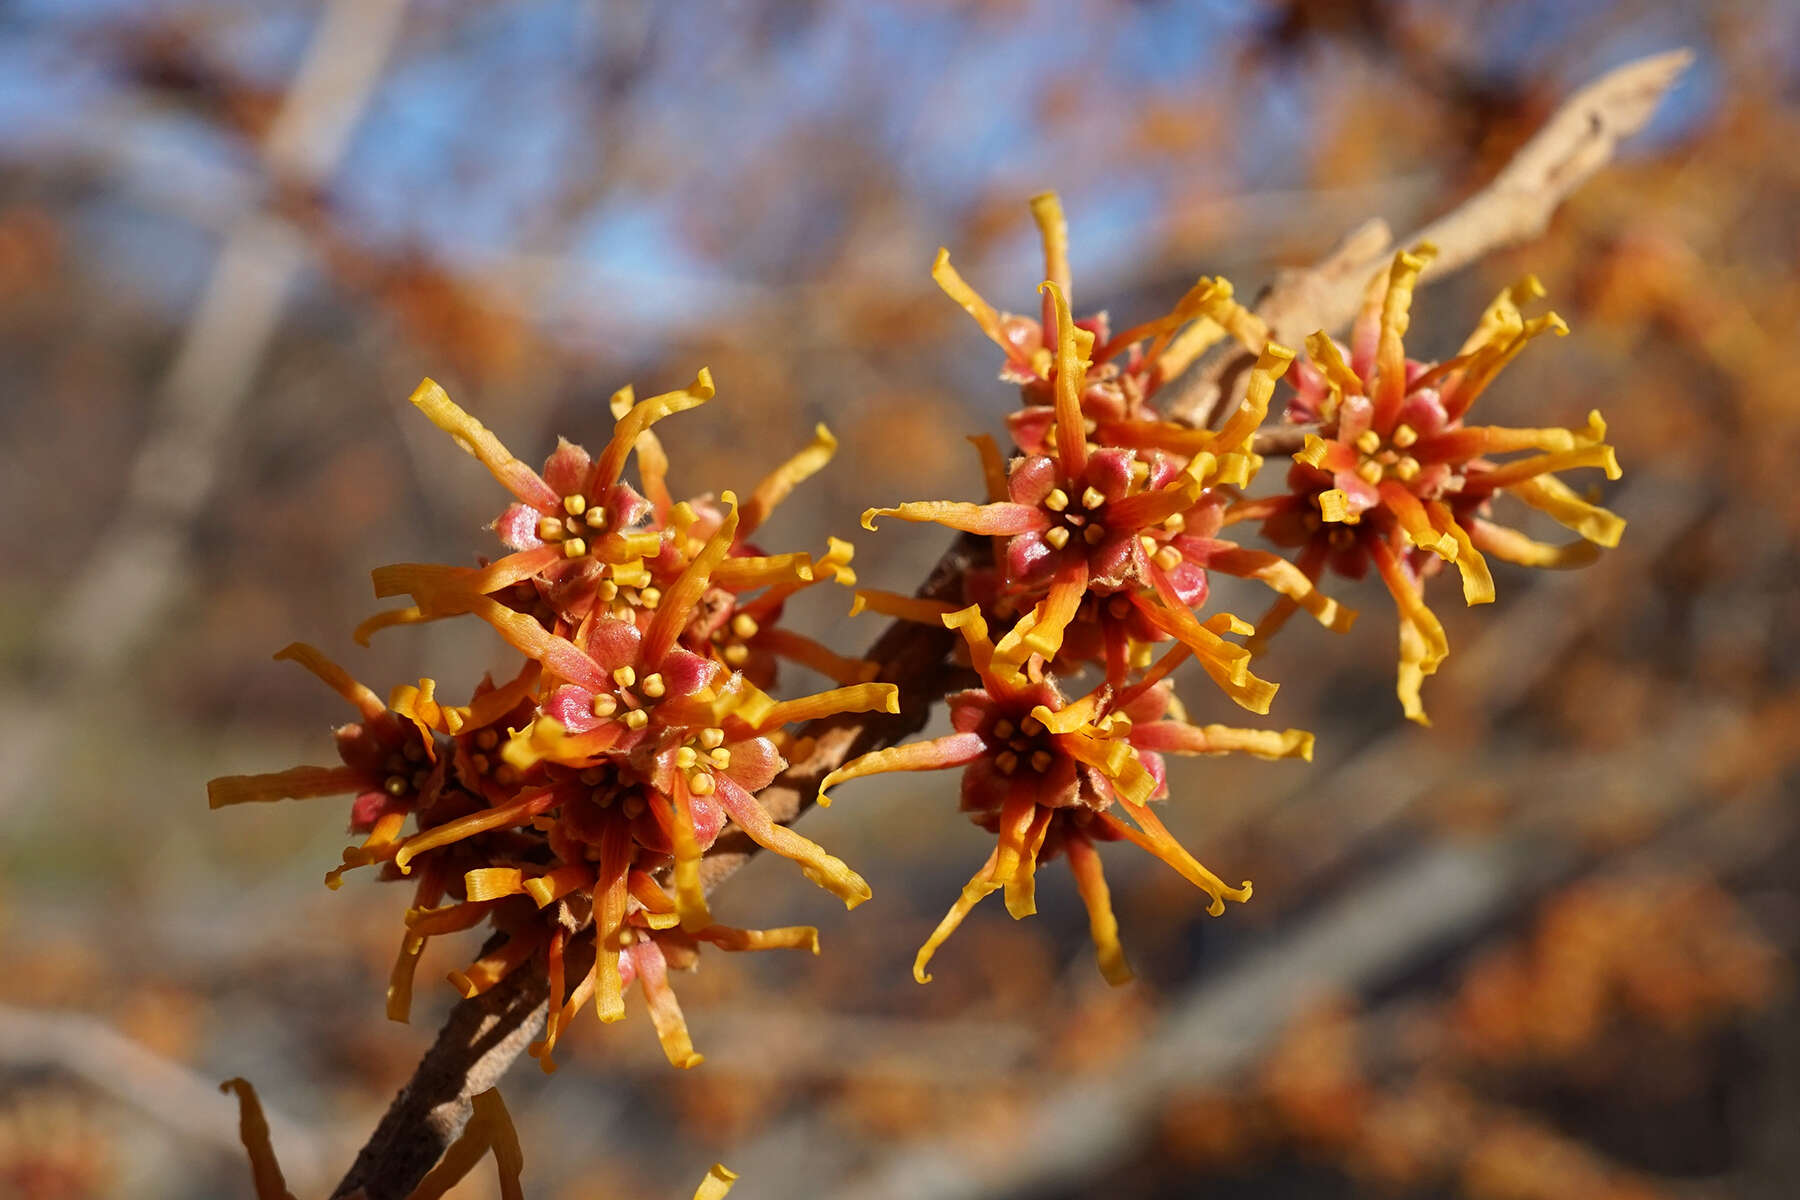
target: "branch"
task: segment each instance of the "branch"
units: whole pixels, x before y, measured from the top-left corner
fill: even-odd
[[[1429,240],[1439,251],[1421,279],[1434,280],[1484,256],[1542,235],[1560,203],[1613,157],[1620,142],[1644,127],[1660,101],[1693,59],[1692,51],[1682,49],[1645,57],[1615,69],[1574,94],[1522,148],[1493,181],[1450,212],[1401,240],[1403,247]],[[1350,233],[1325,259],[1313,267],[1281,270],[1255,307],[1274,340],[1297,347],[1313,331],[1342,329],[1353,318],[1365,284],[1383,265],[1394,241],[1384,221],[1371,220]],[[1198,426],[1207,426],[1256,354],[1241,350],[1207,361],[1168,402],[1171,416]]]
[[[333,1200],[349,1200],[360,1188],[367,1200],[404,1200],[468,1123],[473,1095],[494,1085],[536,1036],[546,1012],[548,984],[541,970],[517,969],[483,995],[459,1002],[408,1083],[404,1085],[333,1195]],[[822,777],[852,757],[899,741],[924,726],[933,708],[961,673],[949,663],[955,634],[946,628],[893,621],[865,655],[881,667],[878,678],[900,686],[901,712],[845,714],[812,722],[800,730],[813,747],[758,796],[775,821],[788,825],[812,806]],[[929,599],[959,598],[965,573],[988,558],[988,540],[964,535],[943,556],[918,594]],[[750,860],[759,848],[735,829],[720,838],[703,863],[702,879],[710,894]],[[566,970],[572,978],[585,974],[591,964],[592,934],[571,941]]]

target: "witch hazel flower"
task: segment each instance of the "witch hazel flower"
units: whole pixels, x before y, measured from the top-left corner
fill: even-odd
[[[1085,905],[1102,972],[1115,985],[1130,980],[1094,843],[1126,839],[1147,850],[1211,896],[1211,913],[1222,915],[1226,901],[1248,901],[1252,885],[1230,886],[1198,862],[1170,834],[1148,805],[1168,795],[1163,754],[1218,754],[1240,751],[1271,759],[1312,757],[1313,736],[1297,729],[1280,732],[1191,725],[1170,715],[1174,694],[1163,678],[1182,656],[1178,651],[1132,687],[1117,692],[1105,683],[1077,701],[1067,702],[1052,678],[1016,673],[1003,662],[978,606],[943,615],[941,620],[962,635],[981,686],[947,697],[954,733],[936,739],[878,750],[844,764],[821,781],[819,803],[829,804],[827,789],[847,781],[887,772],[962,768],[961,807],[977,824],[998,835],[998,845],[915,957],[914,978],[928,983],[927,964],[981,898],[1003,889],[1009,914],[1020,919],[1035,912],[1035,873],[1039,861],[1065,854]]]
[[[862,683],[777,702],[743,676],[676,644],[736,536],[736,498],[726,492],[727,517],[671,586],[644,630],[629,622],[589,618],[570,640],[548,631],[536,620],[468,588],[464,576],[418,573],[408,581],[426,590],[412,594],[423,609],[469,611],[492,625],[503,638],[543,668],[548,698],[534,718],[510,737],[501,757],[521,771],[544,761],[584,767],[622,759],[652,786],[675,813],[677,831],[692,830],[689,796],[712,796],[754,842],[800,863],[808,876],[853,906],[869,895],[865,882],[811,841],[776,823],[719,759],[736,760],[724,742],[758,742],[758,762],[776,754],[767,737],[787,724],[845,712],[897,711],[897,690],[892,684]],[[710,922],[698,881],[700,846],[684,832],[676,840],[675,878],[685,924],[691,929]]]
[[[461,903],[415,907],[408,915],[409,951],[415,960],[428,937],[490,923],[505,936],[474,962],[449,976],[465,998],[480,994],[541,952],[550,985],[550,1017],[543,1037],[530,1048],[547,1074],[555,1069],[553,1053],[563,1032],[590,1000],[600,1021],[608,1024],[625,1018],[624,991],[636,981],[670,1063],[683,1069],[701,1063],[668,980],[669,969],[694,969],[702,943],[733,951],[799,947],[818,953],[817,932],[809,927],[747,930],[705,922],[684,931],[678,905],[658,881],[684,837],[703,851],[713,843],[728,819],[724,808],[704,795],[688,795],[684,818],[653,785],[640,781],[626,763],[611,762],[579,769],[548,763],[532,768],[533,784],[504,820],[523,817],[534,837],[513,857],[492,844],[460,878]],[[421,834],[404,848],[408,866],[502,827],[500,809]],[[718,759],[730,756],[729,777],[752,789],[765,786],[783,764],[768,744],[736,743],[729,751],[719,736]],[[568,985],[567,952],[574,929],[590,920],[594,928],[594,959],[586,974]]]
[[[663,417],[702,405],[716,393],[709,371],[702,369],[687,388],[665,393],[631,407],[596,460],[576,444],[561,440],[540,474],[515,457],[491,431],[454,403],[436,381],[425,379],[409,401],[480,462],[518,500],[498,517],[492,527],[512,553],[468,576],[468,589],[489,595],[529,581],[537,583],[559,614],[576,620],[625,588],[648,587],[650,580],[643,559],[661,550],[661,534],[637,528],[651,512],[651,503],[622,479],[623,468],[641,432]],[[376,615],[358,629],[359,642],[381,627],[457,615],[416,605]],[[408,563],[387,570],[404,576]]]
[[[1120,686],[1131,668],[1145,666],[1151,641],[1177,639],[1235,701],[1255,712],[1267,712],[1276,687],[1248,672],[1249,651],[1226,641],[1190,611],[1207,599],[1207,567],[1256,576],[1301,603],[1328,625],[1346,628],[1351,618],[1278,557],[1237,547],[1214,537],[1220,524],[1217,488],[1246,481],[1256,465],[1250,441],[1267,412],[1276,381],[1293,357],[1279,346],[1265,347],[1242,405],[1218,431],[1188,431],[1202,440],[1185,459],[1160,451],[1088,443],[1078,398],[1092,338],[1074,325],[1054,282],[1044,284],[1058,325],[1054,452],[1021,456],[1004,469],[991,442],[979,442],[992,498],[986,505],[934,500],[865,511],[864,527],[885,515],[993,537],[1000,579],[993,598],[998,612],[1024,612],[996,649],[1010,669],[1032,654],[1052,664],[1061,659],[1104,661],[1109,682]],[[862,605],[901,616],[914,612],[918,604],[872,592],[858,593]]]
[[[687,628],[681,633],[681,644],[744,674],[761,689],[773,686],[781,660],[799,663],[843,685],[873,680],[875,664],[837,654],[818,641],[780,625],[785,602],[800,591],[824,580],[854,586],[853,545],[836,537],[827,538],[827,551],[817,558],[803,552],[769,555],[754,540],[757,531],[794,489],[826,466],[836,453],[837,441],[826,426],[819,424],[810,442],[764,477],[749,494],[739,511],[736,536],[725,559],[717,566]],[[655,432],[647,427],[636,436],[635,455],[651,508],[650,527],[663,532],[663,547],[647,563],[653,586],[637,596],[638,608],[654,608],[667,584],[682,571],[724,520],[726,507],[711,494],[674,502],[667,483],[667,457]],[[634,405],[629,386],[613,397],[613,415],[624,420]]]
[[[512,554],[477,569],[399,563],[375,572],[378,595],[396,595],[422,588],[447,599],[457,593],[491,595],[560,634],[595,612],[646,625],[668,589],[719,526],[724,507],[711,495],[677,503],[668,487],[668,458],[652,426],[667,416],[699,407],[716,395],[710,373],[702,369],[691,386],[638,401],[629,385],[612,396],[615,431],[596,460],[580,446],[562,439],[540,475],[516,459],[495,436],[427,379],[411,401],[478,458],[518,499],[492,525]],[[748,673],[762,688],[773,685],[778,658],[798,662],[843,684],[872,679],[872,665],[836,654],[813,639],[778,626],[784,602],[796,592],[823,580],[854,584],[851,544],[833,537],[818,560],[805,552],[767,555],[749,539],[792,489],[830,462],[837,441],[822,424],[811,443],[767,475],[750,494],[741,512],[736,540],[710,577],[708,590],[681,644]],[[434,609],[415,605],[378,614],[356,631],[360,642],[385,626],[458,615],[441,601]],[[620,478],[627,457],[635,456],[642,494]]]
[[[1359,579],[1372,564],[1395,601],[1401,621],[1398,693],[1407,717],[1427,724],[1419,689],[1449,653],[1442,625],[1423,600],[1423,582],[1448,562],[1459,568],[1465,602],[1491,603],[1495,588],[1485,555],[1532,567],[1582,566],[1619,541],[1625,521],[1577,496],[1555,473],[1581,467],[1598,468],[1612,480],[1621,474],[1600,413],[1591,412],[1585,429],[1500,427],[1466,424],[1468,409],[1505,365],[1536,337],[1568,328],[1554,312],[1526,320],[1519,305],[1542,294],[1536,279],[1528,279],[1498,296],[1456,356],[1436,364],[1409,359],[1403,343],[1415,281],[1436,252],[1428,244],[1397,254],[1389,269],[1371,281],[1347,351],[1321,332],[1307,339],[1310,363],[1295,366],[1297,391],[1288,414],[1291,421],[1318,425],[1295,456],[1287,494],[1234,505],[1229,520],[1260,520],[1270,540],[1299,550],[1294,566],[1311,580],[1326,568]],[[1492,501],[1505,492],[1579,533],[1584,540],[1564,547],[1542,544],[1490,519]],[[1272,636],[1294,609],[1284,598],[1258,624],[1258,640]],[[1493,456],[1520,452],[1526,456],[1498,462]]]
[[[298,766],[279,772],[218,777],[208,782],[209,807],[215,810],[237,804],[351,795],[350,832],[366,836],[363,844],[345,849],[342,865],[328,874],[326,882],[335,889],[346,870],[389,859],[397,851],[407,819],[417,811],[434,803],[445,782],[445,767],[430,736],[316,648],[304,643],[293,643],[274,656],[279,661],[293,661],[307,669],[353,705],[362,719],[336,728],[334,735],[342,766]]]
[[[1093,346],[1092,360],[1077,390],[1079,407],[1092,432],[1100,424],[1161,420],[1150,402],[1162,385],[1179,374],[1202,353],[1235,333],[1247,314],[1230,304],[1230,286],[1221,280],[1202,278],[1167,314],[1112,336],[1106,312],[1072,320]],[[1051,420],[1058,369],[1057,320],[1049,293],[1044,294],[1041,319],[996,310],[954,269],[948,250],[940,247],[931,274],[942,290],[965,310],[1006,355],[1000,379],[1021,385],[1024,407],[1007,418],[1009,428],[1023,453],[1045,453],[1045,444],[1062,435]],[[1072,294],[1067,223],[1059,196],[1052,191],[1032,198],[1030,208],[1044,250],[1044,277],[1066,301]]]

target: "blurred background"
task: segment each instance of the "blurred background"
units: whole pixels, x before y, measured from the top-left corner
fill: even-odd
[[[1414,354],[1448,354],[1497,288],[1534,270],[1576,335],[1532,346],[1483,401],[1487,421],[1569,425],[1601,406],[1627,471],[1607,500],[1633,522],[1621,547],[1579,574],[1498,570],[1499,603],[1470,614],[1437,587],[1454,652],[1425,694],[1437,728],[1407,727],[1393,696],[1392,608],[1378,586],[1340,588],[1367,623],[1347,639],[1295,622],[1262,672],[1284,685],[1270,722],[1318,731],[1316,763],[1185,763],[1164,818],[1205,863],[1257,885],[1255,902],[1209,920],[1198,893],[1136,852],[1106,856],[1136,985],[1104,986],[1065,870],[1046,870],[1037,919],[1014,924],[992,900],[941,953],[929,988],[908,978],[912,952],[986,853],[989,838],[956,814],[950,775],[860,784],[804,828],[867,875],[877,895],[851,919],[783,862],[755,862],[714,903],[736,925],[820,924],[824,956],[712,956],[678,987],[706,1065],[668,1069],[646,1019],[576,1025],[554,1081],[526,1061],[506,1082],[534,1197],[684,1197],[714,1159],[746,1175],[735,1198],[779,1197],[1791,1197],[1800,1166],[1800,1028],[1794,995],[1800,628],[1796,567],[1800,285],[1800,15],[1789,3],[1222,1],[1206,3],[471,3],[464,0],[14,0],[0,8],[0,507],[0,1196],[246,1197],[250,1183],[218,1079],[243,1074],[262,1089],[295,1194],[324,1196],[413,1065],[454,996],[437,978],[473,946],[433,945],[411,1027],[386,1023],[381,998],[408,894],[355,876],[335,894],[319,884],[344,843],[340,800],[207,812],[207,777],[329,760],[341,702],[272,652],[294,638],[316,642],[380,692],[428,673],[461,691],[505,656],[479,625],[397,630],[359,651],[348,632],[372,607],[367,570],[398,559],[471,562],[502,499],[492,481],[404,402],[428,373],[531,461],[563,435],[598,445],[612,389],[668,390],[710,365],[720,399],[665,426],[678,494],[748,486],[828,421],[843,450],[768,527],[771,548],[816,548],[869,504],[979,494],[965,433],[994,431],[1014,398],[990,345],[926,277],[940,243],[994,303],[1033,312],[1039,265],[1025,198],[1054,186],[1070,211],[1077,303],[1127,324],[1161,311],[1201,273],[1226,273],[1246,295],[1372,215],[1408,229],[1477,188],[1575,87],[1634,56],[1686,44],[1698,58],[1647,130],[1562,210],[1544,239],[1429,288],[1414,314]],[[894,525],[856,539],[865,584],[908,590],[946,545],[937,530]],[[878,630],[816,588],[795,622],[852,651]],[[1183,689],[1198,721],[1234,719],[1196,676]],[[1266,597],[1220,585],[1219,604],[1254,619]],[[486,1167],[458,1195],[493,1195]]]

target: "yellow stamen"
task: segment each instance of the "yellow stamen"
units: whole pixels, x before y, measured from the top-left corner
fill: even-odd
[[[1100,507],[1105,503],[1105,497],[1097,488],[1089,486],[1082,493],[1081,500],[1083,507],[1090,510]]]
[[[660,673],[652,673],[644,678],[639,689],[644,696],[653,699],[661,699],[666,693],[666,684]]]
[[[563,543],[563,551],[566,557],[571,559],[583,557],[588,553],[588,545],[584,539],[576,537],[569,539]]]
[[[1066,510],[1070,501],[1068,494],[1061,488],[1054,488],[1043,501],[1044,506],[1050,510],[1060,512]]]
[[[1044,536],[1046,542],[1056,549],[1061,549],[1066,546],[1070,538],[1070,533],[1068,528],[1064,526],[1057,526],[1046,532]]]
[[[536,528],[536,533],[540,540],[553,543],[564,540],[565,534],[561,521],[554,517],[539,517]]]
[[[1360,434],[1355,442],[1356,447],[1364,454],[1373,454],[1380,448],[1381,442],[1380,436],[1374,429],[1369,429]]]

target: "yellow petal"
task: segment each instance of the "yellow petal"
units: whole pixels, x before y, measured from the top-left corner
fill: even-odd
[[[1560,546],[1536,541],[1515,530],[1477,519],[1470,533],[1473,543],[1487,554],[1515,564],[1532,567],[1563,569],[1587,565],[1597,560],[1600,550],[1594,543],[1584,540]]]
[[[560,497],[528,466],[519,460],[480,422],[455,404],[440,385],[426,377],[408,398],[428,419],[451,436],[458,446],[482,463],[499,482],[522,502],[547,512],[560,502]]]
[[[1085,384],[1094,338],[1091,332],[1074,326],[1065,296],[1054,282],[1046,281],[1039,290],[1048,293],[1054,306],[1057,330],[1056,350],[1055,419],[1058,458],[1065,474],[1071,478],[1080,476],[1087,463],[1086,434],[1080,400]]]
[[[844,713],[879,711],[891,714],[899,713],[898,687],[889,683],[859,683],[776,703],[757,725],[758,732],[764,732],[787,724],[803,722]]]
[[[1097,852],[1086,837],[1070,835],[1064,843],[1071,871],[1089,917],[1090,935],[1096,949],[1100,971],[1110,985],[1120,986],[1131,981],[1133,974],[1125,958],[1118,934],[1118,923],[1112,909],[1109,889],[1104,878]]]
[[[1046,192],[1030,198],[1029,204],[1032,215],[1039,231],[1044,253],[1045,277],[1067,293],[1070,288],[1070,272],[1068,254],[1068,227],[1059,196],[1054,192]]]
[[[951,264],[948,250],[940,247],[931,269],[931,277],[949,297],[964,308],[988,337],[1003,348],[1007,346],[1002,334],[999,315],[960,275]]]
[[[1335,341],[1322,330],[1308,336],[1305,341],[1308,356],[1332,388],[1340,394],[1364,395],[1365,383],[1343,358]]]
[[[1219,444],[1227,449],[1238,447],[1248,450],[1251,440],[1266,418],[1277,381],[1286,373],[1295,356],[1294,351],[1274,342],[1266,342],[1251,369],[1243,401],[1219,430]]]
[[[465,893],[468,900],[478,902],[523,893],[522,872],[519,868],[497,867],[486,867],[468,870],[464,876]]]
[[[944,617],[958,610],[956,606],[944,602],[900,595],[892,592],[868,589],[856,589],[849,615],[856,616],[866,611],[928,625],[940,626]]]
[[[651,397],[633,406],[618,422],[602,454],[591,466],[586,490],[595,502],[604,502],[604,495],[619,478],[627,455],[636,447],[640,435],[656,422],[672,414],[698,407],[714,397],[715,389],[709,369],[701,368],[689,387]]]
[[[1510,493],[1596,545],[1609,548],[1617,547],[1626,524],[1625,520],[1608,510],[1589,503],[1579,497],[1565,484],[1551,476],[1546,475],[1514,484],[1507,489]]]
[[[793,489],[828,464],[839,444],[824,424],[818,424],[812,441],[762,480],[752,492],[742,509],[740,537],[749,537]]]
[[[739,1176],[720,1164],[715,1163],[712,1167],[694,1195],[694,1200],[722,1200],[729,1192]]]
[[[321,651],[307,643],[296,642],[289,645],[274,656],[276,661],[293,661],[312,673],[358,709],[365,720],[373,720],[386,712],[386,706],[372,690],[357,681],[343,668],[325,656]]]
[[[997,847],[984,864],[963,888],[959,897],[917,953],[913,970],[915,980],[924,985],[933,979],[926,969],[935,952],[956,930],[967,915],[980,900],[1002,885],[993,878],[999,851]]]

